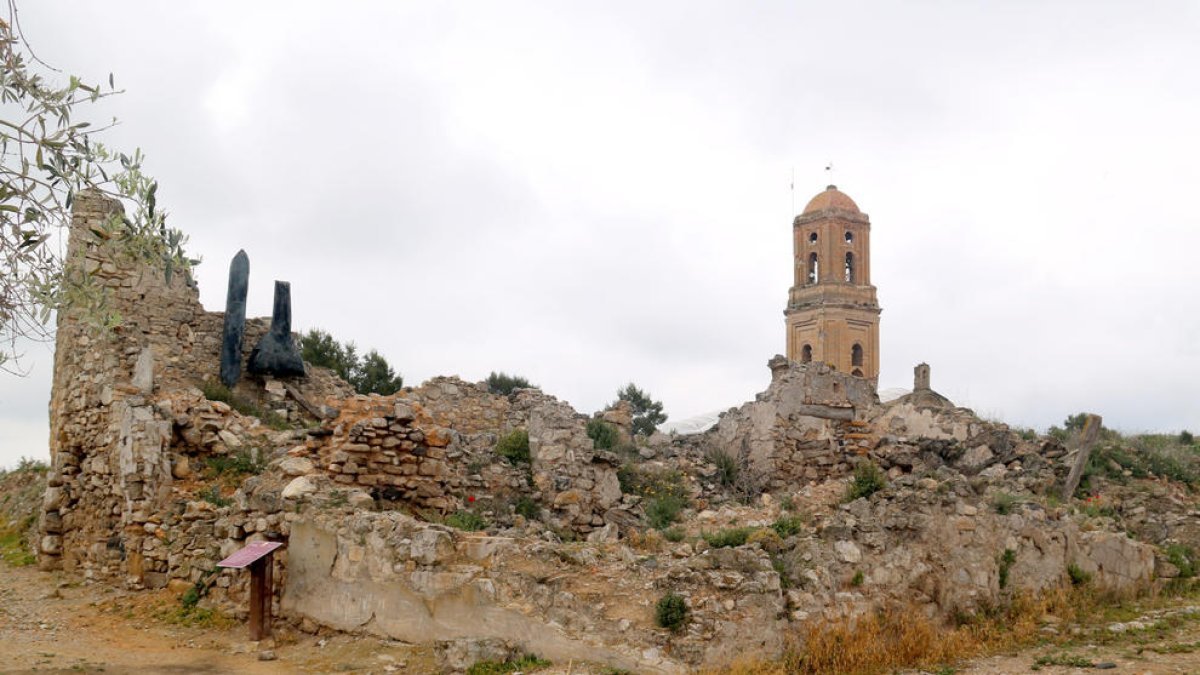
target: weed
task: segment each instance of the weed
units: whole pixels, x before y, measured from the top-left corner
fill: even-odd
[[[794,585],[792,578],[788,571],[786,563],[783,558],[777,555],[772,555],[771,560],[772,568],[779,576],[781,588],[786,591]]]
[[[783,511],[790,512],[796,510],[796,506],[794,496],[789,494],[780,500],[780,506]]]
[[[1016,558],[1015,552],[1011,549],[1007,549],[998,557],[999,573],[999,585],[1000,589],[1004,589],[1008,586],[1010,569],[1015,564]]]
[[[506,459],[512,464],[526,463],[530,462],[530,449],[528,432],[524,429],[516,429],[499,440],[495,450],[497,454]]]
[[[329,492],[328,496],[325,501],[325,505],[331,508],[339,508],[348,505],[349,501],[349,495],[348,491],[335,489]]]
[[[1073,586],[1077,587],[1085,585],[1089,583],[1091,579],[1091,574],[1085,571],[1073,562],[1068,564],[1066,570],[1069,578]]]
[[[522,495],[515,503],[515,513],[524,517],[528,520],[535,520],[540,516],[541,508],[534,500],[527,496]]]
[[[995,512],[1000,515],[1008,515],[1012,513],[1015,506],[1020,503],[1020,499],[1016,496],[1006,492],[998,492],[993,495],[992,506]]]
[[[862,586],[865,580],[865,575],[861,570],[857,570],[854,575],[850,581],[850,585],[853,587],[858,587]]]
[[[644,508],[649,525],[657,529],[666,528],[676,521],[679,514],[687,504],[687,487],[683,476],[678,470],[644,470],[632,464],[624,464],[618,471],[618,477],[623,493],[639,495],[645,499]]]
[[[460,510],[445,517],[444,524],[465,531],[480,531],[485,529],[488,525],[487,520],[480,515],[474,512]]]
[[[223,508],[232,505],[232,500],[224,497],[221,493],[221,489],[219,485],[214,484],[207,490],[200,493],[199,495],[203,500],[208,502],[219,508]]]
[[[855,467],[853,479],[847,490],[845,501],[849,502],[861,498],[867,498],[886,487],[887,483],[884,473],[880,467],[871,461],[862,461]]]
[[[689,611],[684,598],[672,592],[668,592],[657,601],[655,616],[657,625],[677,633],[681,631],[687,623]]]
[[[593,447],[596,449],[613,449],[619,442],[619,432],[616,426],[610,423],[597,419],[592,419],[587,423],[586,432],[589,438],[593,439]]]
[[[13,566],[27,566],[36,563],[36,557],[26,546],[24,533],[26,529],[18,528],[12,529],[7,528],[0,530],[0,558],[6,563]]]
[[[21,457],[14,472],[19,473],[27,472],[34,473],[44,473],[48,471],[49,466],[46,462],[27,457]]]
[[[504,675],[510,673],[533,671],[550,666],[551,662],[531,654],[527,654],[518,659],[501,662],[493,661],[481,661],[474,664],[466,670],[466,675]]]
[[[485,465],[483,461],[477,459],[470,461],[467,465],[466,470],[469,475],[477,475],[481,473]]]
[[[259,474],[265,469],[266,463],[263,458],[264,453],[259,449],[243,449],[232,455],[221,455],[207,458],[206,463],[209,477],[214,478],[225,476],[236,477]]]

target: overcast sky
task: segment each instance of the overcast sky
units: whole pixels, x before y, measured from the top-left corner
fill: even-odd
[[[1200,6],[1193,2],[586,2],[79,2],[21,2],[23,31],[43,59],[95,82],[114,76],[126,93],[95,111],[123,122],[106,139],[118,148],[143,148],[171,224],[190,234],[204,306],[222,311],[229,259],[242,247],[251,259],[250,315],[269,315],[274,278],[292,282],[294,328],[319,327],[384,354],[411,385],[443,373],[479,381],[495,370],[519,373],[586,413],[600,408],[630,379],[663,401],[673,420],[741,404],[768,384],[767,358],[785,350],[783,311],[791,278],[791,216],[830,181],[824,165],[833,160],[836,183],[872,218],[872,275],[881,305],[881,387],[910,386],[914,364],[929,361],[935,389],[986,416],[1041,428],[1086,409],[1123,431],[1199,429],[1200,315],[1195,291],[1200,247]],[[26,358],[27,379],[0,374],[0,466],[26,455],[45,458],[51,357],[35,347]]]

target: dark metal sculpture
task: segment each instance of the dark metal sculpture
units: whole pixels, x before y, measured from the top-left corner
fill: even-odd
[[[249,269],[248,257],[244,250],[239,250],[231,262],[230,269],[220,357],[220,380],[227,387],[232,388],[240,378],[242,363],[242,346],[245,324]]]
[[[305,376],[304,363],[292,337],[291,326],[290,283],[276,280],[272,321],[269,330],[252,350],[247,368],[252,374],[280,376]]]

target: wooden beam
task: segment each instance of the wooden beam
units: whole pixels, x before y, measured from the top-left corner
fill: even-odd
[[[1094,445],[1098,438],[1102,423],[1102,419],[1099,415],[1088,414],[1079,436],[1074,463],[1063,487],[1062,499],[1065,503],[1072,498],[1078,486]]]

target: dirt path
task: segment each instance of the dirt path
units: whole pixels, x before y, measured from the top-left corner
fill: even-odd
[[[404,644],[351,636],[321,638],[282,630],[272,650],[276,660],[259,661],[259,653],[269,646],[247,643],[245,625],[220,628],[174,625],[166,619],[179,603],[165,593],[127,593],[101,584],[83,585],[68,583],[62,575],[40,572],[31,567],[15,567],[0,563],[0,673],[128,673],[201,674],[232,673],[263,674],[286,673],[437,673],[428,654]]]

